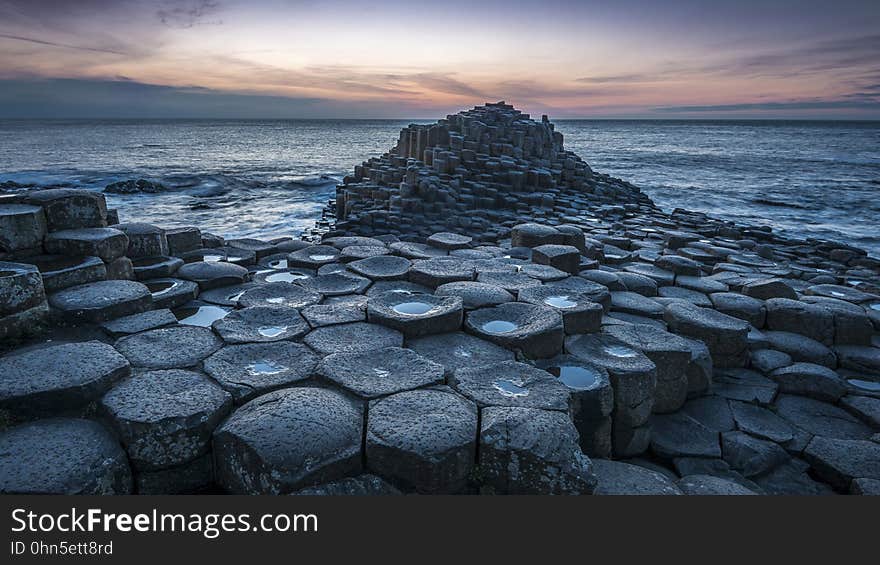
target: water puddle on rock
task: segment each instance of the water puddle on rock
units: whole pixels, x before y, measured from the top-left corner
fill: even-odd
[[[312,261],[316,261],[320,262],[333,260],[337,256],[326,254],[315,254],[313,255],[309,255],[309,257]]]
[[[870,381],[862,379],[848,379],[847,382],[851,385],[857,388],[868,391],[875,392],[880,392],[880,382]]]
[[[246,291],[247,290],[243,290],[235,294],[227,296],[227,300],[236,304],[241,297]]]
[[[287,367],[277,364],[271,361],[261,361],[250,364],[246,368],[247,372],[252,375],[272,375],[281,373],[287,369]]]
[[[482,325],[481,329],[487,333],[498,334],[508,333],[515,330],[519,327],[512,322],[501,320],[493,320]]]
[[[872,310],[876,311],[880,311],[880,302],[876,302],[878,303],[873,303],[869,305],[869,308]]]
[[[492,384],[495,389],[503,396],[514,398],[518,398],[528,396],[529,390],[523,386],[523,382],[519,380],[503,379],[496,379]]]
[[[223,260],[225,256],[219,255],[207,254],[209,255],[203,255],[202,260],[202,261],[207,262],[218,262]]]
[[[571,389],[578,390],[587,390],[593,387],[600,378],[600,374],[595,370],[579,366],[561,366],[549,368],[549,372],[558,377],[561,382]]]
[[[422,315],[430,311],[435,308],[435,305],[429,303],[413,301],[414,302],[406,302],[398,304],[392,307],[393,311],[399,314],[410,315]]]
[[[274,273],[266,276],[265,281],[269,283],[274,282],[292,282],[309,278],[309,276],[301,273],[289,272],[283,272],[281,273]]]
[[[280,260],[275,260],[268,263],[268,266],[274,269],[286,269],[288,266],[288,259],[278,259]]]
[[[611,356],[623,358],[628,358],[635,357],[639,354],[634,350],[625,346],[613,345],[604,348],[604,352]]]
[[[196,308],[181,308],[174,311],[174,315],[178,318],[178,324],[202,327],[210,327],[213,322],[223,318],[228,315],[229,311],[218,306],[211,305],[207,305]]]
[[[271,338],[276,337],[284,333],[288,328],[288,326],[264,326],[258,328],[258,333],[262,336]]]
[[[178,286],[179,283],[175,282],[157,282],[155,283],[150,283],[146,284],[148,289],[151,293],[153,297],[161,296],[169,292]]]
[[[382,378],[386,378],[390,376],[390,371],[378,368],[373,368],[373,373],[378,377]]]
[[[563,309],[571,308],[577,305],[577,302],[570,300],[568,296],[550,296],[545,299],[544,303],[548,305]]]
[[[282,297],[274,297],[270,298],[266,298],[265,301],[271,304],[280,304],[284,302],[284,298]]]

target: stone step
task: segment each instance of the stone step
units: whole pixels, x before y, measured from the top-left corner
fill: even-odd
[[[56,292],[70,287],[108,279],[107,278],[107,268],[105,264],[100,258],[92,256],[41,255],[29,257],[28,261],[32,263],[40,270],[46,292]]]
[[[61,313],[64,320],[70,323],[92,322],[96,323],[144,311],[152,307],[152,299],[150,291],[145,285],[134,281],[115,280],[95,282],[68,288],[51,295],[49,299],[50,305]]]

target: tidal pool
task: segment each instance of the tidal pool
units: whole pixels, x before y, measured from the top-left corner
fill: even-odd
[[[422,315],[432,310],[436,306],[432,304],[423,302],[414,301],[412,302],[406,302],[398,304],[392,307],[392,310],[399,314],[412,315]]]
[[[497,334],[508,333],[518,328],[518,326],[512,322],[501,320],[493,320],[482,325],[481,329],[488,333]]]
[[[522,381],[516,381],[508,379],[496,379],[492,384],[495,389],[502,395],[508,397],[513,397],[515,398],[528,396],[529,390],[521,385],[523,385]]]

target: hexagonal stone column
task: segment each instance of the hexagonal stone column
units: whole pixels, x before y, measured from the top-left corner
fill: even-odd
[[[656,367],[653,362],[640,352],[610,335],[600,334],[583,334],[567,338],[565,347],[567,352],[588,362],[598,365],[608,371],[614,391],[614,411],[612,415],[612,439],[614,454],[621,457],[637,455],[647,449],[650,441],[650,426],[647,421],[653,409],[655,388],[657,380]]]
[[[663,317],[672,332],[697,339],[705,343],[709,349],[715,366],[723,368],[744,366],[747,360],[747,354],[749,323],[708,308],[702,308],[691,304],[678,302],[671,304],[667,307]]]
[[[381,281],[400,280],[405,279],[408,271],[412,264],[410,260],[405,258],[391,255],[380,255],[366,258],[351,262],[347,265],[348,269],[355,273],[368,278],[374,281]]]
[[[767,329],[775,331],[782,331],[798,333],[825,344],[830,345],[834,343],[834,316],[832,311],[819,305],[783,298],[771,298],[764,303],[767,311],[766,324]]]
[[[45,302],[45,295],[41,275],[35,266],[29,264],[5,262],[0,262],[0,317],[25,311],[40,305]]]
[[[568,416],[562,412],[516,407],[490,407],[482,410],[480,436],[479,463],[484,483],[496,494],[563,494],[574,495],[591,493],[596,483],[590,459],[582,453],[578,443],[578,433]]]
[[[117,384],[101,399],[101,408],[123,443],[135,471],[147,471],[168,470],[192,462],[208,453],[213,431],[232,408],[232,396],[202,374],[181,370],[162,370],[140,373]],[[203,477],[203,484],[210,484],[213,477],[209,474]]]
[[[42,207],[45,214],[49,231],[99,227],[107,227],[107,207],[104,195],[89,190],[73,189],[50,189],[29,192],[25,195],[24,203]]]
[[[320,358],[303,344],[283,342],[245,344],[228,346],[218,351],[204,361],[204,370],[226,390],[231,393],[235,402],[240,404],[270,391],[304,381],[312,376]]]
[[[126,254],[130,258],[140,258],[162,256],[168,256],[169,250],[165,230],[153,225],[144,223],[125,223],[112,226],[128,235],[129,243]]]
[[[538,264],[551,266],[555,268],[573,275],[578,274],[580,270],[581,258],[580,251],[575,247],[568,245],[542,245],[532,249],[532,261]]]
[[[196,250],[202,246],[200,229],[193,227],[183,227],[181,228],[174,228],[166,230],[166,239],[168,246],[168,253],[172,255],[179,255],[186,252]]]
[[[489,406],[518,406],[562,411],[568,413],[571,407],[570,392],[566,386],[548,372],[524,363],[509,361],[500,363],[457,370],[449,379],[450,383],[456,390],[482,407]]]
[[[86,322],[100,322],[145,311],[151,307],[152,297],[148,287],[138,282],[121,280],[100,281],[68,288],[53,294],[49,299],[50,305],[61,312],[68,321],[73,323]]]
[[[181,266],[176,274],[180,278],[196,282],[202,290],[212,289],[230,285],[243,283],[248,277],[248,270],[242,266],[227,262],[215,261],[210,262],[198,261]]]
[[[31,250],[40,250],[46,233],[46,222],[42,207],[20,204],[1,204],[0,209],[0,253],[13,253]]]
[[[39,494],[94,495],[127,494],[131,492],[132,484],[131,474],[125,454],[114,437],[98,423],[88,420],[59,418],[35,421],[4,430],[0,434],[0,494]]]
[[[541,245],[550,244],[565,244],[564,235],[554,227],[533,223],[525,223],[513,227],[511,231],[511,247],[524,247],[533,248]]]
[[[222,342],[210,329],[192,326],[173,326],[149,331],[121,338],[113,346],[128,359],[133,366],[154,369],[186,368],[194,366],[223,346]]]
[[[30,418],[64,414],[77,414],[99,398],[117,381],[130,373],[130,363],[112,347],[96,340],[82,343],[67,343],[34,349],[0,358],[0,410],[17,419]]]
[[[212,325],[213,329],[222,337],[225,342],[233,344],[253,342],[267,342],[297,339],[309,332],[309,326],[297,309],[281,306],[254,306],[234,311],[223,318],[215,321]]]
[[[370,470],[392,481],[422,493],[456,493],[464,489],[475,461],[477,429],[477,410],[474,404],[444,388],[402,392],[371,403],[369,407],[366,442],[367,465]]]
[[[303,338],[304,343],[322,355],[342,352],[351,353],[363,352],[388,347],[402,347],[404,340],[403,334],[396,330],[380,325],[361,322],[356,322],[320,327],[312,331]]]
[[[283,494],[308,486],[336,480],[360,472],[362,464],[363,407],[340,392],[327,389],[301,387],[278,390],[258,397],[238,409],[214,433],[214,453],[216,482],[229,492],[241,494]]]
[[[550,357],[561,352],[564,338],[563,322],[561,314],[551,308],[516,302],[518,303],[507,303],[491,308],[485,308],[468,312],[465,322],[465,327],[469,332],[510,349],[519,350],[525,355],[532,358]]]
[[[124,255],[128,245],[128,237],[122,232],[112,228],[82,228],[52,232],[46,237],[44,246],[47,253],[70,256],[75,255],[96,256],[108,263]]]
[[[390,292],[371,298],[367,303],[367,317],[368,321],[393,328],[401,332],[407,337],[415,337],[458,330],[461,326],[463,315],[462,300],[458,297],[441,297],[430,295],[408,295]]]
[[[414,262],[408,272],[408,281],[431,288],[435,288],[443,284],[459,281],[470,281],[474,280],[476,273],[474,266],[468,262],[455,258],[434,258],[432,259],[418,260]]]
[[[418,388],[444,383],[444,367],[408,349],[394,347],[359,353],[338,353],[329,355],[323,359],[317,369],[318,375],[360,397],[370,399]]]
[[[575,291],[568,292],[556,287],[544,285],[522,290],[519,294],[519,299],[524,302],[552,308],[562,315],[565,334],[589,333],[599,331],[603,315],[605,311],[602,304],[594,300],[592,295]]]
[[[476,367],[506,361],[513,361],[515,357],[514,353],[497,345],[462,332],[450,333],[430,336],[414,339],[408,342],[408,347],[423,356],[443,366],[447,376],[451,376],[457,369]]]

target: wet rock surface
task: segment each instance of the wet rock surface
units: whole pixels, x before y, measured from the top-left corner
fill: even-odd
[[[11,427],[1,431],[0,484],[8,492],[174,493],[224,490],[239,493],[554,492],[612,494],[815,494],[876,492],[880,406],[880,261],[842,243],[787,237],[768,228],[735,224],[678,208],[665,214],[633,185],[596,172],[564,146],[562,134],[547,119],[535,120],[500,102],[406,128],[391,151],[357,166],[342,182],[315,228],[298,239],[227,239],[190,227],[166,228],[115,217],[100,193],[63,189],[22,191],[0,208],[0,412]],[[128,452],[109,433],[114,425]]]

